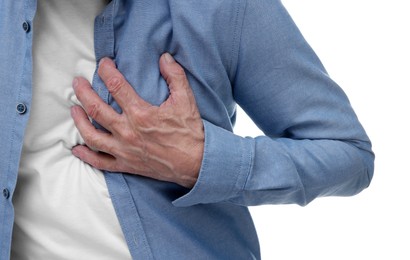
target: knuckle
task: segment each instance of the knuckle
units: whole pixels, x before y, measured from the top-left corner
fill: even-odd
[[[173,69],[173,71],[176,76],[180,76],[185,77],[185,70],[180,66],[175,66]]]
[[[137,118],[142,122],[140,123],[148,123],[151,117],[151,111],[148,109],[143,109],[139,110],[136,110],[134,113]]]
[[[92,138],[92,134],[88,131],[82,131],[81,134],[82,138],[83,138],[87,145],[89,144]]]
[[[139,118],[139,116],[140,112],[138,108],[134,106],[129,106],[129,108],[127,112],[127,115],[134,119]]]
[[[187,77],[183,68],[179,67],[177,68],[175,68],[166,80],[167,83],[170,88],[174,89],[175,87],[178,88],[187,88],[188,84],[189,85]]]
[[[110,146],[108,147],[107,148],[107,153],[116,158],[121,154],[122,149],[121,148],[123,147],[114,146]]]
[[[100,142],[99,145],[101,146],[99,146],[102,152],[103,151],[105,153],[109,154],[114,155],[116,154],[116,150],[112,143],[110,142]]]
[[[122,136],[126,143],[131,144],[129,143],[134,143],[136,139],[136,137],[133,131],[129,129],[127,129],[122,132]]]
[[[86,134],[84,134],[83,138],[85,143],[86,143],[87,146],[93,149],[95,149],[97,145],[97,142],[95,138],[92,137],[94,136],[88,133]]]
[[[107,87],[110,93],[114,96],[120,91],[123,86],[125,82],[125,80],[121,77],[115,76],[108,79],[107,83]]]
[[[179,83],[185,81],[186,79],[186,75],[184,69],[178,66],[178,67],[173,68],[172,74],[171,75],[168,79],[169,83],[171,83],[171,81],[175,81]]]
[[[89,132],[85,132],[87,133],[83,133],[83,137],[84,141],[88,147],[92,148],[93,149],[97,149],[100,147],[101,143],[101,141],[93,134],[95,133]]]
[[[134,109],[130,111],[130,116],[128,119],[129,121],[134,122],[135,122],[137,126],[145,126],[149,124],[151,116],[151,110],[147,108],[145,109]]]
[[[100,114],[100,106],[96,103],[94,103],[87,106],[87,111],[86,111],[88,115],[92,118],[97,119]]]
[[[110,118],[107,123],[107,124],[109,128],[110,129],[111,129],[115,132],[119,132],[123,127],[123,122],[119,119],[121,118],[113,117],[115,118]]]

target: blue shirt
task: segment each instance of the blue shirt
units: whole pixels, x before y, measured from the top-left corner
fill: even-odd
[[[199,178],[195,186],[189,190],[175,184],[132,175],[105,172],[105,176],[113,204],[133,259],[260,259],[258,240],[251,217],[246,206],[253,205],[295,203],[303,206],[319,196],[348,196],[356,194],[368,186],[372,177],[374,157],[369,140],[344,93],[338,85],[330,79],[321,63],[300,33],[279,0],[193,0],[177,1],[163,0],[147,1],[113,0],[95,20],[95,49],[97,61],[106,56],[113,58],[121,71],[141,97],[155,105],[161,104],[168,97],[168,88],[159,71],[158,62],[161,53],[170,52],[185,69],[205,126],[205,147]],[[36,0],[0,1],[0,192],[0,260],[9,258],[14,213],[12,199],[17,179],[20,156],[25,128],[30,112],[32,80],[32,34]],[[266,135],[255,138],[245,138],[232,134],[237,104],[241,106]],[[96,73],[92,85],[103,100],[119,111],[119,108]]]

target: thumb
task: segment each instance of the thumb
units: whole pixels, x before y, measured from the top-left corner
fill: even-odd
[[[160,71],[163,77],[166,81],[169,87],[171,94],[180,90],[185,89],[185,90],[189,89],[189,84],[184,70],[174,59],[169,53],[164,53],[161,57],[159,63],[160,67]]]

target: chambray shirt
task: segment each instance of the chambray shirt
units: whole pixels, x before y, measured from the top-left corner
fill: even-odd
[[[321,63],[300,33],[279,0],[149,0],[113,0],[95,20],[95,52],[97,61],[106,56],[113,58],[118,67],[140,96],[155,105],[161,104],[169,94],[167,86],[159,73],[158,62],[161,53],[170,52],[185,69],[203,119],[205,132],[205,147],[199,178],[195,186],[189,190],[175,184],[132,175],[106,172],[105,176],[111,198],[132,256],[136,259],[260,259],[258,240],[251,217],[246,206],[252,205],[296,203],[303,206],[319,196],[348,196],[356,194],[368,186],[372,177],[374,157],[369,140],[344,93],[338,85],[330,79]],[[32,80],[32,45],[33,19],[36,9],[36,0],[1,0],[0,5],[0,260],[9,258],[14,213],[12,199],[17,179],[20,156],[25,128],[30,112]],[[237,103],[243,108],[266,135],[255,138],[244,138],[232,134]],[[93,88],[106,103],[121,111],[96,73],[93,80]]]

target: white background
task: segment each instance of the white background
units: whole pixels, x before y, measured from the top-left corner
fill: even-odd
[[[330,75],[346,92],[359,118],[371,139],[376,156],[376,165],[375,174],[371,186],[357,196],[346,198],[320,198],[305,207],[290,205],[252,207],[251,211],[259,234],[263,259],[289,259],[336,260],[375,259],[410,260],[410,171],[408,165],[410,161],[409,153],[410,141],[408,137],[410,133],[410,5],[408,0],[282,0],[305,37],[321,59]],[[262,134],[240,110],[235,133],[245,136],[256,136]]]

